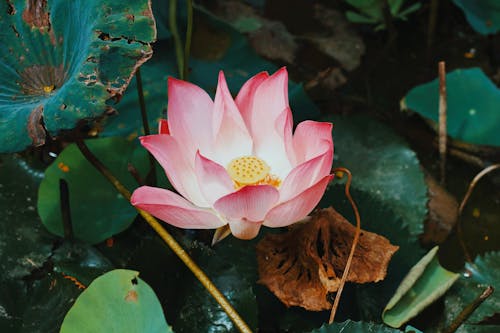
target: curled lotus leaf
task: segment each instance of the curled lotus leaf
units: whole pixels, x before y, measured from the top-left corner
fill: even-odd
[[[257,244],[257,258],[259,274],[259,283],[264,284],[287,306],[300,306],[308,310],[317,311],[331,309],[333,301],[331,294],[338,290],[343,272],[350,252],[356,228],[331,207],[317,212],[308,222],[293,226],[286,234],[268,234]],[[384,237],[371,232],[361,230],[360,237],[353,258],[347,281],[357,283],[378,282],[385,278],[390,260],[399,247],[393,245]]]
[[[8,0],[0,2],[0,77],[0,152],[13,152],[22,150],[30,145],[43,145],[47,135],[56,135],[60,130],[73,128],[80,119],[97,117],[110,110],[113,103],[119,100],[129,83],[137,67],[149,59],[152,54],[151,42],[156,39],[156,30],[149,0],[143,0],[130,2],[115,0]]]

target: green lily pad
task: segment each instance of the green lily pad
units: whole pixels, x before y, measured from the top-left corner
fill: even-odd
[[[309,333],[334,333],[338,332],[347,333],[387,333],[402,332],[402,331],[385,326],[385,325],[367,322],[358,322],[350,320],[340,323],[334,323],[330,325],[325,324],[321,328],[313,330]]]
[[[475,0],[452,0],[456,5],[462,9],[469,23],[474,29],[477,32],[484,35],[497,33],[500,29],[500,3],[496,0],[483,0],[479,1]]]
[[[195,7],[196,22],[199,29],[194,32],[192,47],[193,51],[189,64],[190,69],[189,81],[201,87],[213,96],[216,90],[219,70],[224,70],[232,95],[236,95],[241,87],[249,78],[262,71],[275,72],[278,68],[273,64],[258,56],[253,50],[245,37],[229,24],[218,19],[207,12]],[[155,133],[157,126],[157,119],[162,116],[167,106],[167,76],[177,76],[177,65],[172,40],[156,42],[152,60],[143,65],[141,69],[146,106],[152,132]],[[143,134],[142,123],[136,89],[136,83],[134,78],[120,103],[116,107],[118,114],[107,118],[101,136],[113,136],[117,135],[134,137]],[[301,84],[289,81],[289,93],[290,105],[296,122],[314,118],[319,116],[319,111],[306,94]],[[178,17],[178,26],[186,26],[182,17]],[[164,13],[158,18],[159,22],[169,13]],[[164,11],[167,6],[163,4],[160,8]]]
[[[55,238],[47,232],[40,222],[36,209],[36,190],[43,174],[29,166],[25,160],[13,155],[0,155],[0,209],[2,213],[0,220],[0,285],[7,280],[20,278],[30,274],[32,270],[42,265],[51,252]]]
[[[138,277],[138,272],[127,270],[114,270],[97,278],[78,298],[64,319],[60,332],[62,333],[83,332],[126,332],[149,333],[172,332],[164,317],[161,305],[154,292],[148,284]]]
[[[459,274],[448,271],[441,266],[436,256],[439,247],[436,246],[417,263],[403,280],[393,296],[385,308],[382,316],[384,323],[392,327],[398,328],[425,309],[426,307],[439,298],[448,290],[459,277]]]
[[[109,109],[113,99],[118,99],[127,86],[136,68],[151,57],[152,51],[150,44],[157,37],[149,1],[144,0],[131,3],[118,0],[78,0],[72,1],[58,0],[36,1],[13,0],[0,2],[0,47],[3,51],[0,56],[0,132],[0,152],[10,152],[19,151],[30,145],[40,145],[45,142],[46,134],[57,135],[60,130],[73,128],[79,120],[99,116]]]
[[[408,147],[407,143],[393,132],[390,128],[368,116],[357,115],[344,117],[336,116],[325,119],[334,123],[333,138],[334,136],[335,154],[334,167],[347,167],[353,175],[352,187],[368,194],[376,200],[390,208],[396,215],[401,217],[401,222],[403,226],[408,228],[412,236],[416,236],[423,232],[423,225],[427,212],[427,187],[424,181],[424,176],[415,153]]]
[[[468,69],[458,69],[446,74],[447,98],[447,132],[452,138],[472,144],[496,146],[500,146],[500,137],[497,132],[500,125],[500,114],[497,109],[500,104],[500,90],[484,73],[480,68],[472,68]],[[403,107],[414,111],[437,124],[438,120],[438,80],[436,79],[428,83],[416,87],[409,91],[403,101]]]
[[[491,285],[495,290],[492,295],[483,302],[466,321],[467,324],[476,324],[496,314],[500,313],[500,295],[498,291],[500,288],[500,252],[492,252],[476,258],[473,264],[467,264],[465,268],[465,272],[446,295],[445,302],[445,313],[447,325],[469,304],[482,293],[487,286]],[[479,327],[482,325],[475,325]]]
[[[81,154],[75,143],[67,146],[46,171],[38,193],[38,211],[43,223],[50,232],[60,236],[64,235],[60,204],[59,180],[64,179],[68,184],[71,216],[74,236],[78,239],[92,244],[100,242],[126,229],[132,222],[136,215],[136,211],[130,204],[127,199],[123,198],[116,190]],[[103,162],[126,187],[131,189],[137,187],[137,183],[128,170],[128,164],[132,163],[143,176],[148,169],[148,157],[144,149],[122,138],[105,138],[86,141],[90,150]]]

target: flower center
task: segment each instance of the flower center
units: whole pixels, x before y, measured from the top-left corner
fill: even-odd
[[[245,156],[231,160],[227,168],[228,173],[237,189],[247,185],[264,185],[262,184],[271,185],[277,187],[281,184],[281,180],[277,177],[271,174],[270,173],[270,167],[261,159],[255,156]]]

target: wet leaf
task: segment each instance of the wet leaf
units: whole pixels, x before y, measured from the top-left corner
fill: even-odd
[[[60,236],[64,235],[60,204],[59,180],[64,179],[68,184],[73,233],[76,238],[89,243],[98,243],[126,229],[136,216],[136,210],[116,190],[81,154],[75,144],[68,145],[46,171],[45,176],[39,188],[38,205],[38,211],[42,221],[49,231]],[[89,148],[113,173],[128,189],[137,187],[137,183],[128,170],[128,163],[132,163],[139,171],[141,175],[145,175],[148,168],[148,159],[144,149],[122,138],[106,138],[102,139],[86,140]]]
[[[334,333],[338,332],[347,333],[386,333],[401,332],[400,330],[394,329],[381,324],[372,323],[368,322],[358,322],[350,320],[340,323],[334,323],[330,325],[325,324],[320,328],[312,331],[309,333]]]
[[[441,266],[436,256],[439,247],[436,246],[417,263],[408,273],[385,308],[382,316],[384,323],[392,327],[399,327],[414,317],[439,298],[448,290],[459,277],[459,274],[448,271]]]
[[[0,286],[5,280],[18,279],[30,274],[33,269],[40,267],[50,254],[55,238],[43,228],[36,211],[36,190],[43,174],[40,170],[32,167],[28,161],[13,155],[0,155],[0,209],[2,213],[0,220]]]
[[[427,212],[427,187],[424,181],[424,176],[415,153],[408,147],[407,143],[398,136],[387,126],[366,115],[357,115],[353,116],[337,116],[325,118],[334,124],[333,134],[335,145],[335,154],[334,167],[345,167],[349,169],[353,176],[352,188],[365,192],[375,200],[389,208],[397,215],[401,217],[400,223],[409,230],[412,236],[418,236],[422,231]],[[336,208],[335,201],[329,204]],[[371,218],[370,214],[363,219]]]
[[[234,307],[246,322],[253,330],[257,328],[257,303],[253,288],[256,277],[256,266],[253,248],[253,242],[244,241],[233,239],[226,239],[212,249],[196,242],[186,246],[195,260]],[[233,323],[212,297],[193,276],[191,272],[187,272],[177,283],[178,314],[173,326],[177,333],[203,332],[233,332],[237,330]]]
[[[484,35],[497,33],[500,29],[500,4],[495,0],[484,0],[480,1],[470,0],[452,0],[456,5],[462,9],[469,23],[474,29],[477,32]]]
[[[95,279],[92,283],[78,298],[64,319],[60,332],[64,333],[79,332],[135,332],[140,333],[172,332],[165,320],[161,305],[154,292],[148,284],[138,277],[139,273],[131,270],[113,270]]]
[[[447,132],[453,138],[468,143],[480,145],[500,146],[500,137],[497,132],[500,125],[500,115],[497,110],[500,102],[500,90],[484,73],[480,68],[471,68],[467,69],[458,69],[446,74],[447,96]],[[436,124],[438,120],[438,80],[436,79],[430,82],[420,85],[409,91],[403,101],[403,108],[407,108],[418,113]]]
[[[268,234],[257,246],[257,258],[259,266],[260,283],[266,285],[286,306],[300,306],[310,310],[318,311],[330,309],[332,305],[329,294],[337,291],[350,251],[356,228],[346,220],[331,207],[315,213],[310,221],[297,225],[287,233],[281,234]],[[354,255],[347,281],[356,283],[377,282],[384,279],[389,262],[397,247],[390,244],[388,240],[381,236],[365,231],[361,231],[359,242]]]
[[[445,300],[445,316],[447,325],[469,304],[482,293],[487,286],[492,285],[495,290],[492,295],[483,302],[466,321],[467,324],[476,324],[496,314],[500,313],[500,293],[497,291],[500,290],[500,252],[490,252],[476,258],[473,264],[467,264],[465,268],[465,272],[450,290],[447,294]]]
[[[23,150],[28,145],[41,145],[45,142],[46,134],[57,135],[60,130],[73,128],[79,120],[99,116],[108,110],[113,100],[118,100],[128,84],[136,68],[152,56],[150,43],[155,40],[156,32],[149,1],[144,0],[131,3],[115,0],[77,0],[73,1],[57,0],[38,0],[28,1],[14,0],[0,2],[0,48],[5,51],[0,54],[0,130],[3,134],[0,139],[0,152],[11,152]]]

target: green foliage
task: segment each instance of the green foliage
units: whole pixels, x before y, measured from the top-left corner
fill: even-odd
[[[491,285],[495,290],[492,295],[481,304],[467,320],[466,323],[471,325],[476,324],[500,312],[500,295],[498,291],[500,288],[500,252],[492,252],[476,258],[473,264],[467,264],[465,268],[465,272],[447,294],[445,300],[445,310],[446,324],[450,324],[453,319],[469,304],[483,292],[486,287]],[[481,325],[477,325],[476,329],[480,329]]]
[[[156,333],[165,332],[170,333],[172,331],[165,321],[161,305],[154,292],[148,284],[138,277],[138,272],[127,270],[113,270],[97,278],[90,285],[78,298],[64,319],[60,332],[64,333],[107,332]]]
[[[382,316],[384,323],[392,327],[398,328],[425,309],[426,307],[439,298],[448,290],[459,277],[459,274],[448,271],[441,266],[436,256],[439,247],[436,246],[417,263],[403,280],[393,296],[385,308]]]
[[[500,90],[484,73],[480,68],[471,68],[469,69],[458,69],[446,74],[447,96],[447,125],[448,135],[458,140],[473,144],[496,146],[500,146],[500,137],[497,132],[500,125],[500,114],[497,109],[500,102]],[[438,78],[430,82],[420,85],[410,90],[403,101],[404,107],[416,112],[436,124],[438,120],[439,90]]]
[[[350,11],[350,10],[345,13],[348,20],[355,23],[376,24],[375,30],[381,30],[386,28],[385,18],[384,17],[383,8],[385,1],[383,0],[344,0],[350,5],[358,10],[358,12]],[[405,0],[388,0],[389,10],[392,17],[402,20],[407,20],[407,15],[418,10],[421,6],[420,2],[417,2],[402,10]]]
[[[187,241],[184,242],[185,248],[189,249],[194,259],[212,280],[246,322],[254,331],[257,327],[257,302],[253,290],[253,286],[257,278],[257,272],[254,246],[254,242],[246,242],[232,238],[224,240],[212,249],[200,243]],[[233,332],[237,329],[227,315],[194,277],[190,271],[186,275],[182,275],[171,285],[175,287],[175,296],[178,300],[178,304],[175,308],[177,312],[177,316],[173,324],[175,331],[180,333],[185,332]]]
[[[74,236],[78,239],[91,243],[98,243],[126,229],[136,216],[136,211],[125,198],[118,194],[116,190],[81,154],[76,144],[67,146],[47,170],[39,189],[38,204],[38,213],[47,229],[56,235],[63,236],[64,232],[60,204],[59,180],[64,179],[68,182],[71,216]],[[89,148],[114,174],[126,187],[131,189],[137,187],[137,183],[128,170],[128,164],[130,163],[139,170],[140,174],[144,176],[148,167],[147,151],[121,137],[87,140]]]
[[[52,135],[58,134],[60,130],[73,128],[79,120],[102,115],[109,108],[113,98],[118,98],[125,89],[135,68],[150,57],[152,52],[150,44],[155,39],[156,33],[154,22],[148,1],[143,0],[129,3],[118,0],[76,0],[72,1],[56,0],[30,2],[15,0],[0,2],[0,47],[3,51],[0,56],[0,148],[0,152],[20,151],[30,144],[39,145],[45,141],[46,132]]]
[[[11,155],[0,155],[0,209],[2,213],[0,221],[0,285],[8,280],[21,278],[27,275],[36,267],[40,267],[51,252],[54,239],[41,224],[36,211],[36,191],[41,179],[42,173],[21,159]]]
[[[500,2],[497,0],[452,0],[456,5],[462,9],[469,23],[473,28],[477,32],[484,35],[490,34],[494,34],[500,31]]]
[[[400,330],[394,329],[381,324],[372,323],[368,322],[358,322],[350,320],[340,323],[334,323],[330,325],[325,324],[321,328],[313,330],[309,333],[334,333],[338,332],[347,333],[386,333],[401,332]]]

